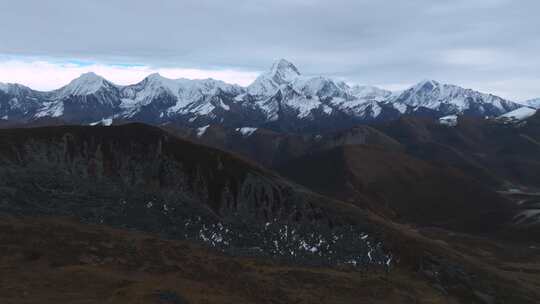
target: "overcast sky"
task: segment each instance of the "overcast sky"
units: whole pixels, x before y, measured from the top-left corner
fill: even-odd
[[[354,83],[376,85],[392,89],[400,89],[424,79],[434,79],[480,90],[516,100],[540,97],[540,0],[535,0],[337,0],[329,1],[307,0],[192,0],[0,0],[0,82],[19,82],[41,89],[56,88],[83,71],[92,70],[119,84],[135,83],[151,72],[158,71],[168,77],[215,78],[246,85],[277,58],[285,58],[293,62],[303,74],[332,76]]]

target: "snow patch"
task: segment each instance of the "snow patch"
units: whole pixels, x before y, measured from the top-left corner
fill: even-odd
[[[443,125],[445,125],[451,127],[457,126],[458,122],[458,116],[456,115],[449,115],[447,116],[446,116],[439,118],[439,123]]]
[[[241,133],[244,136],[250,136],[259,128],[249,127],[244,127],[240,128],[237,128],[236,131]]]
[[[88,125],[93,126],[99,125],[106,126],[111,126],[113,122],[113,119],[111,118],[104,118],[104,119],[94,122],[93,122]]]
[[[526,119],[536,114],[537,110],[527,107],[522,107],[515,110],[502,115],[497,118],[498,120],[507,121],[521,121]]]
[[[220,101],[220,107],[227,111],[231,110],[230,109],[229,105],[225,104],[221,99]]]
[[[392,106],[402,114],[404,114],[405,113],[407,109],[407,105],[406,105],[402,103],[393,103]]]
[[[59,117],[63,115],[64,108],[63,103],[64,102],[46,102],[40,110],[36,113],[34,117],[36,118],[47,117]]]
[[[206,131],[209,127],[211,125],[207,125],[196,129],[197,138],[198,137],[200,137],[204,135]]]

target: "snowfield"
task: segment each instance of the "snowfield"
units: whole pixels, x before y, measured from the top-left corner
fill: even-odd
[[[236,131],[241,133],[242,135],[248,137],[246,136],[251,136],[256,130],[257,132],[257,128],[249,127],[244,127],[240,128],[237,128]]]
[[[439,123],[443,125],[450,126],[450,127],[457,126],[458,122],[458,116],[456,115],[448,115],[450,116],[446,116],[439,118]]]

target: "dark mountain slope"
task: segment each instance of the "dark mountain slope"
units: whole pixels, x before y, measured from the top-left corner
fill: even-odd
[[[283,175],[297,182],[327,195],[350,201],[360,200],[371,202],[371,209],[396,218],[424,225],[443,227],[463,231],[494,231],[509,219],[512,207],[501,197],[465,175],[460,171],[448,166],[439,167],[396,151],[388,151],[375,147],[357,145],[355,146],[344,146],[304,156],[290,161],[279,169]]]
[[[364,125],[359,125],[343,131],[306,135],[290,133],[283,133],[261,128],[240,128],[232,129],[217,125],[211,125],[201,133],[201,129],[178,128],[171,125],[164,125],[164,129],[181,137],[203,144],[239,154],[269,168],[276,167],[294,158],[318,151],[344,145],[367,144],[383,147],[389,150],[399,150],[404,148],[397,141],[374,128]]]
[[[536,188],[540,187],[540,160],[540,122],[539,115],[538,114],[518,124],[506,124],[491,120],[460,118],[459,123],[453,127],[448,127],[431,120],[405,117],[390,123],[374,126],[381,131],[399,141],[406,149],[409,154],[422,159],[437,163],[444,163],[460,168],[469,175],[486,184],[499,189],[514,187],[529,187]]]
[[[378,229],[367,220],[367,214],[359,210],[351,212],[352,206],[317,195],[257,166],[224,152],[179,139],[157,128],[139,124],[132,124],[114,127],[86,127],[72,126],[0,130],[0,213],[15,215],[35,215],[74,216],[86,222],[99,223],[160,233],[169,237],[199,240],[214,246],[232,250],[250,250],[256,253],[283,256],[306,261],[312,258],[320,262],[335,262],[351,255],[365,256],[371,249],[384,260],[385,254],[377,239]],[[338,237],[338,241],[322,246],[321,239],[332,239]],[[345,244],[349,247],[340,250],[336,248]],[[338,258],[337,252],[345,254]],[[360,237],[369,234],[369,239]],[[360,247],[351,246],[351,241]]]

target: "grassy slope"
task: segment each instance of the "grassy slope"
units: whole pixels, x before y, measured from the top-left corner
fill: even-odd
[[[152,235],[111,229],[101,226],[84,225],[64,219],[23,219],[3,218],[0,224],[0,270],[0,303],[270,303],[457,303],[455,299],[445,297],[416,274],[399,269],[390,275],[380,272],[367,274],[344,269],[308,268],[289,266],[269,261],[228,257],[188,242],[161,240]]]

